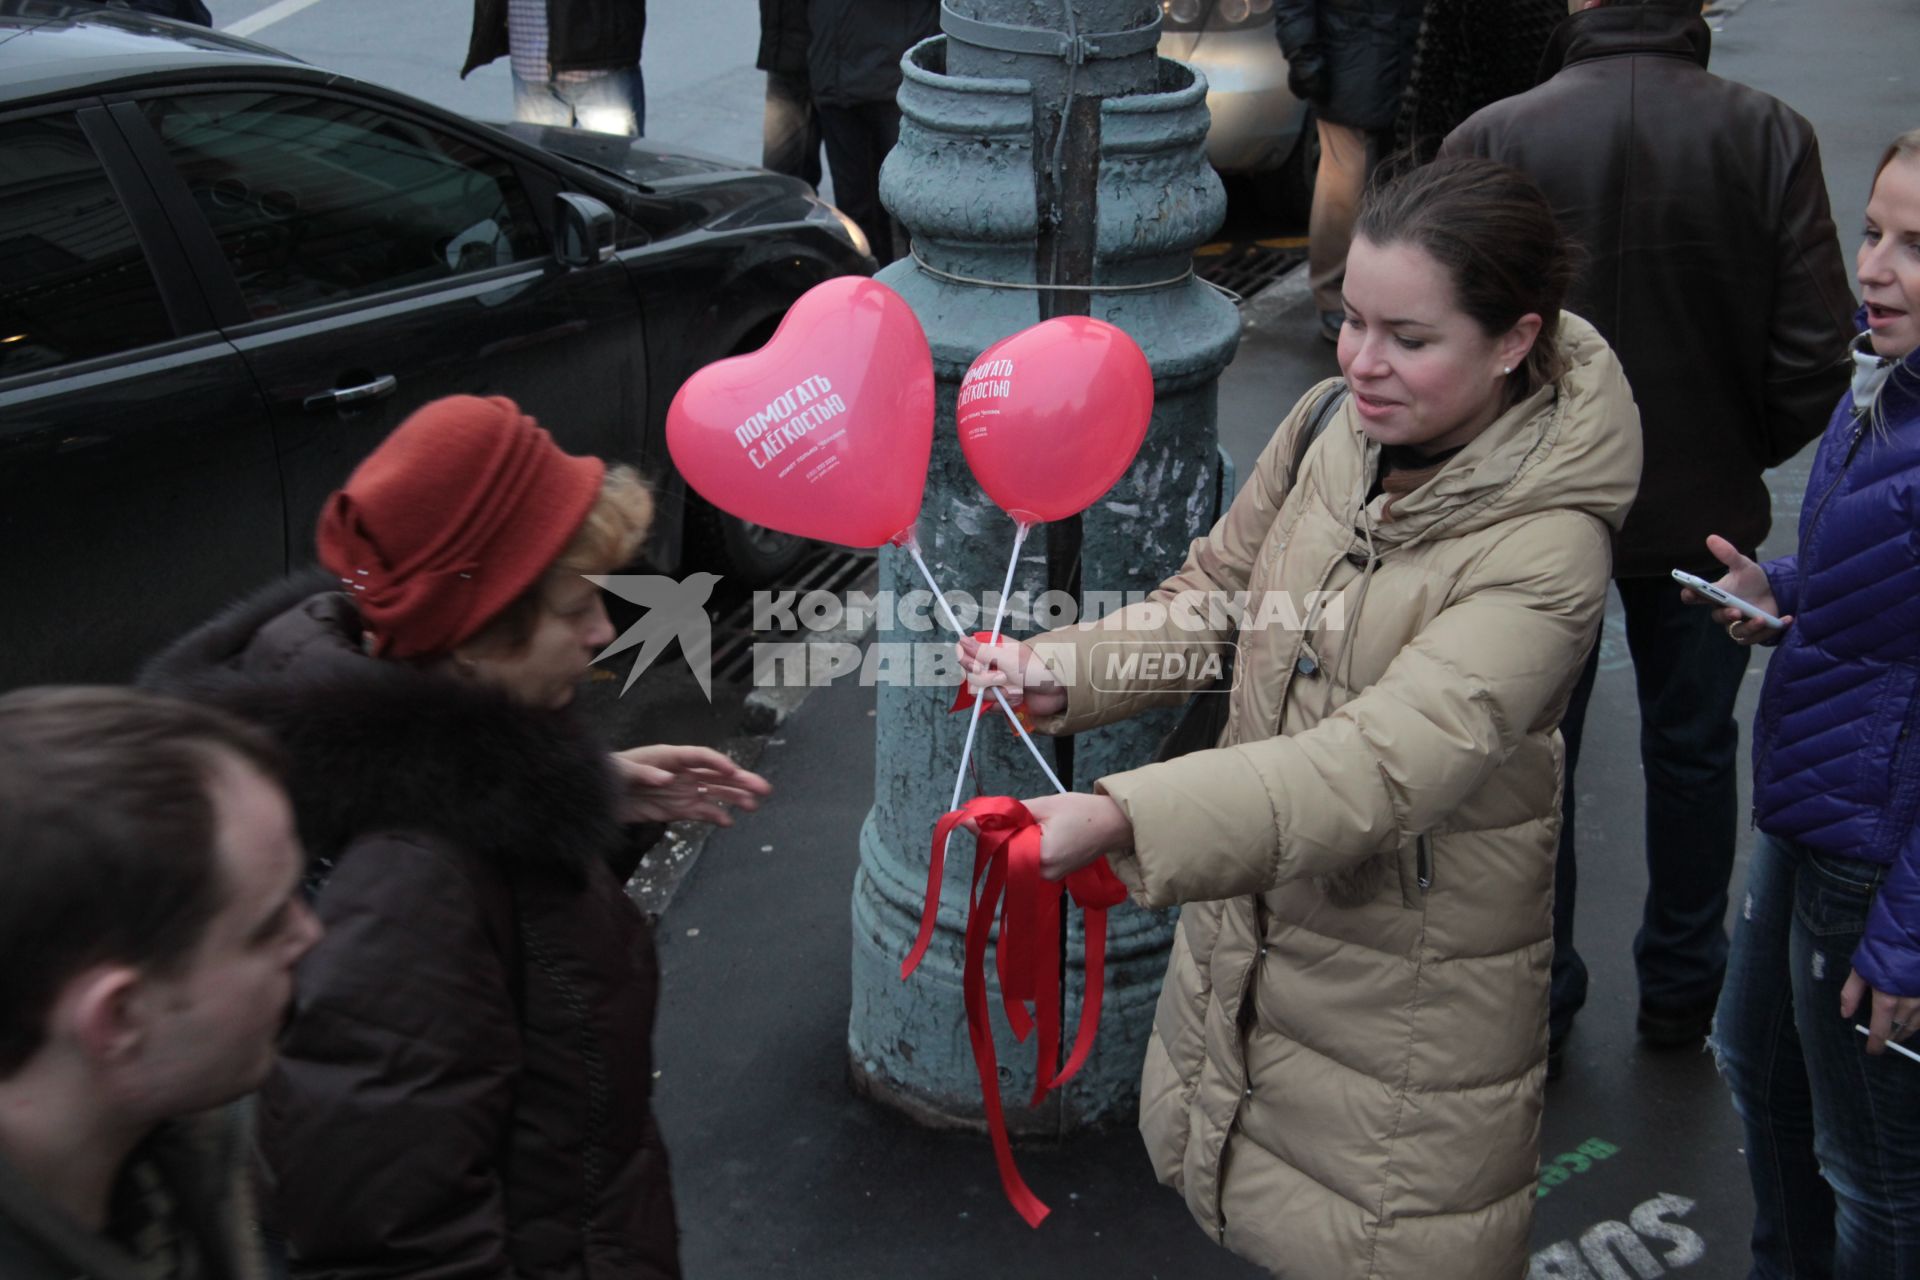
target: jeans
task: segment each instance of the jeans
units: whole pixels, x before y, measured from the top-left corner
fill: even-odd
[[[777,173],[797,177],[817,189],[821,180],[821,133],[819,116],[811,100],[809,83],[805,76],[791,76],[768,72],[763,121],[763,167]]]
[[[572,72],[548,81],[528,80],[514,72],[515,119],[522,122],[636,136],[644,135],[645,113],[644,81],[639,65],[629,69],[594,73],[583,79],[572,79]]]
[[[1836,1277],[1840,1280],[1915,1280],[1920,1277],[1920,1064],[1890,1052],[1871,1058],[1855,1026],[1866,1019],[1839,1016],[1840,995],[1885,866],[1823,854],[1762,832],[1756,840],[1741,919],[1736,928],[1726,983],[1715,1018],[1713,1045],[1746,1131],[1746,1154],[1756,1205],[1750,1277],[1756,1279]]]
[[[834,203],[861,227],[878,262],[883,266],[897,258],[892,218],[880,202],[878,186],[881,164],[897,141],[902,113],[893,101],[839,105],[817,104],[818,115],[833,183]]]
[[[1615,581],[1624,609],[1641,721],[1640,750],[1646,788],[1644,841],[1649,885],[1634,951],[1641,1003],[1666,1010],[1710,1007],[1722,986],[1728,945],[1724,925],[1738,829],[1738,728],[1733,712],[1751,654],[1713,622],[1710,610],[1681,603],[1678,585],[1667,579],[1628,578]],[[1596,645],[1560,725],[1566,749],[1563,815],[1556,866],[1550,1032],[1562,1037],[1586,999],[1587,969],[1573,946],[1573,928],[1577,881],[1575,850],[1576,772],[1584,721],[1599,661]]]

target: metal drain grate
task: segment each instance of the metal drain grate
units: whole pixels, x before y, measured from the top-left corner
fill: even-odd
[[[754,593],[750,593],[714,620],[712,670],[715,684],[749,685],[753,676],[753,649],[756,641],[777,642],[794,638],[781,632],[757,636],[753,630]],[[854,550],[837,547],[824,547],[769,590],[783,592],[796,591],[803,597],[810,592],[825,592],[840,595],[874,575],[878,564],[874,550]]]
[[[1237,294],[1243,299],[1251,297],[1303,262],[1305,258],[1304,244],[1290,240],[1285,242],[1261,241],[1206,245],[1196,252],[1194,262],[1195,272],[1201,279]]]

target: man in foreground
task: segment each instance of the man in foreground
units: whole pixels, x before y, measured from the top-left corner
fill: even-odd
[[[122,689],[41,688],[0,696],[0,1274],[11,1280],[249,1280],[261,1274],[242,1161],[245,1145],[235,1114],[217,1109],[254,1090],[266,1077],[291,999],[294,967],[321,933],[297,892],[304,862],[273,748],[262,735],[213,710]]]

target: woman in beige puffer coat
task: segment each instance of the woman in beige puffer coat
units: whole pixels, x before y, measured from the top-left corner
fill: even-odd
[[[962,648],[976,684],[1019,690],[1048,732],[1074,732],[1183,698],[1178,687],[1115,678],[1116,640],[1194,654],[1237,639],[1238,674],[1220,747],[1099,779],[1096,792],[1028,801],[1044,829],[1043,867],[1057,877],[1104,854],[1143,906],[1184,906],[1143,1072],[1140,1124],[1158,1174],[1222,1244],[1285,1277],[1495,1280],[1525,1272],[1544,1072],[1551,893],[1562,767],[1558,719],[1600,623],[1610,570],[1609,543],[1639,484],[1638,416],[1617,360],[1589,324],[1558,309],[1570,270],[1548,206],[1522,175],[1481,160],[1422,168],[1368,197],[1349,264],[1340,358],[1347,392],[1303,455],[1301,438],[1328,383],[1308,393],[1287,417],[1227,514],[1147,604],[1034,641],[1043,669],[1016,645]],[[1249,592],[1241,628],[1209,629],[1200,596]]]

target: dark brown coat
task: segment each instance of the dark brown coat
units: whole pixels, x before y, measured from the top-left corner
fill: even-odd
[[[649,930],[607,865],[621,847],[604,752],[567,714],[527,710],[490,691],[362,654],[352,603],[309,582],[274,589],[188,637],[148,669],[150,686],[215,702],[272,728],[292,754],[295,808],[308,853],[333,865],[315,906],[329,932],[300,968],[296,1013],[278,1070],[262,1094],[261,1135],[271,1216],[286,1236],[298,1280],[373,1280],[377,1277],[667,1280],[680,1274],[666,1157],[650,1111],[650,1040],[659,975]]]
[[[1752,555],[1771,526],[1771,503],[1762,476],[1819,435],[1848,381],[1853,302],[1812,127],[1788,106],[1759,91],[1707,72],[1710,33],[1695,8],[1639,3],[1586,10],[1558,27],[1546,55],[1546,83],[1477,112],[1449,136],[1440,154],[1482,156],[1520,168],[1541,185],[1564,229],[1585,245],[1591,259],[1567,306],[1595,325],[1621,359],[1638,405],[1645,439],[1645,469],[1637,500],[1615,542],[1615,577],[1664,577],[1673,567],[1719,577],[1720,567],[1703,545],[1716,532]]]

